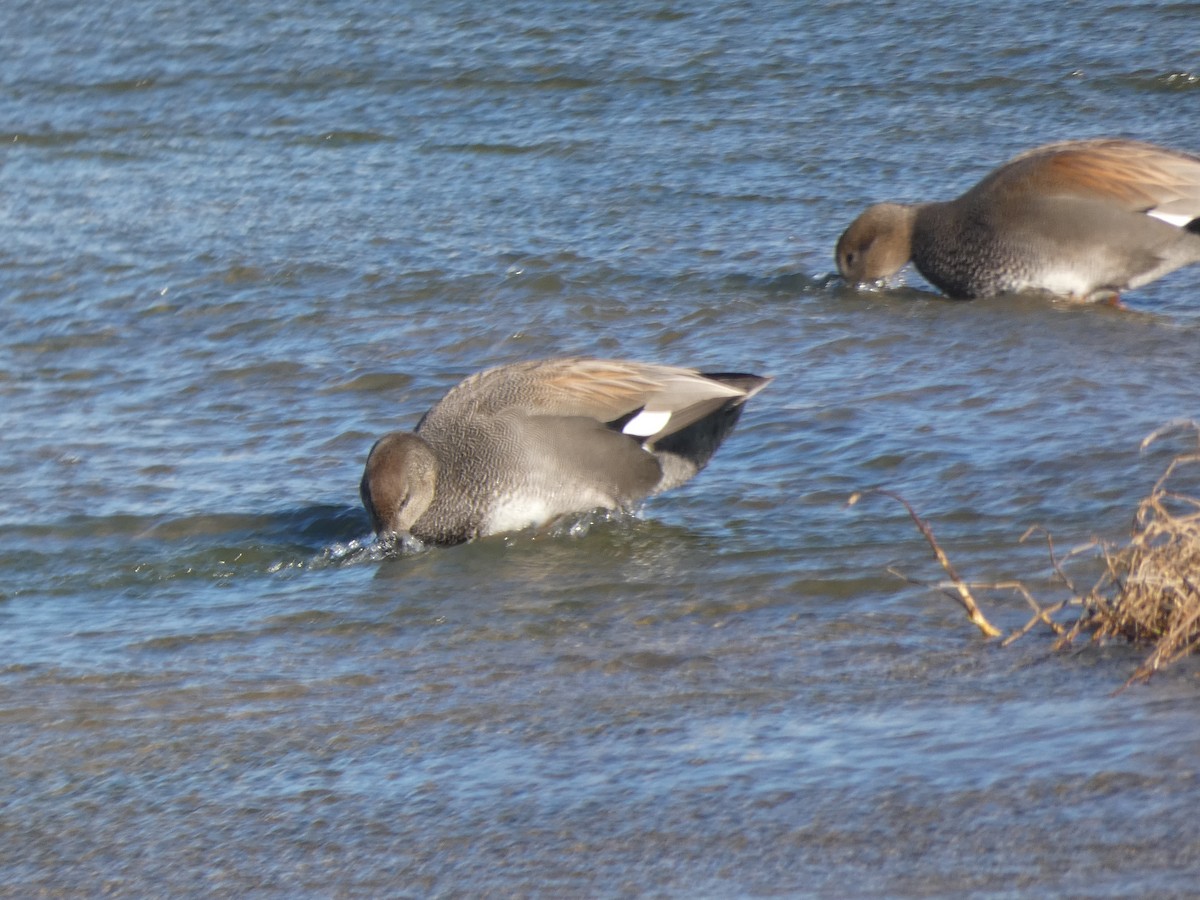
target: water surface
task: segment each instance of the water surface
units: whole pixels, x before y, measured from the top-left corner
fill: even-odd
[[[1191,269],[1129,294],[1125,310],[1074,307],[1038,298],[945,302],[913,275],[903,289],[857,294],[830,277],[835,237],[867,202],[950,197],[1011,154],[1048,140],[1120,133],[1196,151],[1200,82],[1195,4],[1121,3],[1038,10],[1016,3],[913,5],[666,4],[283,2],[186,4],[59,1],[0,12],[0,193],[0,424],[0,574],[0,891],[6,896],[470,896],[863,896],[1190,895],[1199,863],[1200,740],[1193,664],[1114,696],[1140,657],[1122,644],[1058,654],[1038,631],[1006,650],[982,642],[948,597],[887,573],[942,577],[901,507],[880,498],[846,509],[851,492],[876,485],[901,492],[927,517],[961,570],[982,581],[1021,577],[1055,599],[1044,545],[1018,541],[1031,524],[1051,530],[1060,547],[1126,535],[1134,508],[1184,438],[1138,447],[1163,422],[1200,415],[1200,295]],[[414,423],[456,380],[487,365],[577,352],[775,375],[710,467],[687,487],[651,501],[636,517],[391,559],[373,557],[356,484],[373,437]],[[996,595],[987,611],[1006,630],[1025,623],[1023,600]]]

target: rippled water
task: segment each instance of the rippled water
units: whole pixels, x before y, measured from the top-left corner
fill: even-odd
[[[1063,546],[1126,534],[1134,506],[1184,440],[1138,443],[1164,421],[1200,415],[1200,269],[1180,272],[1127,296],[1128,310],[1071,307],[1031,297],[948,303],[919,282],[886,293],[851,293],[830,276],[834,238],[866,202],[951,196],[1012,153],[1051,139],[1118,133],[1200,151],[1200,18],[1195,4],[1128,3],[1038,8],[1016,3],[863,4],[401,3],[21,3],[1,12],[0,424],[0,662],[0,891],[6,896],[848,895],[1189,896],[1200,864],[1200,738],[1193,664],[1113,697],[1140,657],[1121,644],[1056,655],[1039,632],[1005,650],[980,641],[950,599],[887,573],[940,577],[902,508],[880,498],[846,509],[851,492],[876,485],[902,492],[928,518],[961,570],[980,581],[1021,576],[1052,597],[1045,547],[1018,538],[1039,523]],[[774,374],[708,471],[631,518],[382,560],[371,554],[356,484],[373,437],[415,421],[456,380],[490,364],[575,352]],[[1024,602],[999,596],[988,611],[1006,629],[1025,623]]]

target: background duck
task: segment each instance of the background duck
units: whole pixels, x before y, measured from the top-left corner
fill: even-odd
[[[1044,291],[1078,300],[1116,299],[1119,293],[1148,283],[1178,268],[1200,261],[1200,157],[1125,138],[1060,142],[1033,149],[1005,163],[956,200],[908,205],[882,202],[867,209],[843,233],[836,245],[836,265],[848,283],[867,283],[892,276],[911,260],[927,280],[951,297],[965,299],[1029,291]]]

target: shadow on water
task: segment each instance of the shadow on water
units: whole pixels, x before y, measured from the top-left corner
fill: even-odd
[[[213,580],[306,567],[329,547],[352,543],[370,533],[361,507],[317,504],[269,513],[203,513],[174,517],[125,515],[105,516],[72,516],[60,521],[11,525],[0,528],[4,546],[0,558],[13,572],[2,597],[68,594],[82,590],[132,590],[179,579]]]
[[[256,514],[201,514],[177,518],[156,520],[137,534],[138,538],[176,542],[208,537],[219,537],[224,540],[279,544],[292,543],[317,548],[332,541],[347,540],[360,536],[368,530],[365,514],[360,507],[328,504],[317,504],[288,510]]]
[[[315,504],[275,512],[254,514],[206,514],[156,522],[138,535],[160,549],[169,560],[192,563],[200,574],[244,574],[319,567],[323,561],[349,555],[369,541],[370,529],[362,507],[327,504]]]
[[[264,513],[203,513],[174,517],[120,515],[100,517],[73,516],[56,523],[40,523],[0,529],[6,547],[0,556],[11,563],[14,573],[0,599],[69,594],[85,589],[140,593],[168,582],[242,579],[360,565],[377,565],[377,580],[406,579],[427,571],[475,572],[483,578],[496,570],[517,581],[565,578],[584,560],[588,573],[608,573],[615,582],[633,580],[653,584],[683,559],[706,559],[723,553],[720,537],[633,515],[597,512],[568,519],[548,529],[494,536],[456,547],[425,546],[420,541],[382,542],[375,540],[361,506],[315,504]]]

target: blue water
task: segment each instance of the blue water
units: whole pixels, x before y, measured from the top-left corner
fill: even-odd
[[[1046,600],[1059,598],[1043,543],[1019,538],[1040,523],[1060,547],[1126,537],[1134,509],[1174,454],[1195,444],[1185,433],[1138,448],[1163,422],[1200,416],[1200,269],[1181,271],[1124,297],[1127,309],[1075,307],[1038,298],[945,302],[913,274],[894,291],[851,292],[831,276],[835,237],[868,202],[952,197],[1010,155],[1049,140],[1117,133],[1200,152],[1200,7],[1187,2],[1078,5],[954,2],[937,5],[617,3],[182,3],[61,1],[0,9],[0,478],[0,895],[86,896],[1189,896],[1200,864],[1200,739],[1193,663],[1115,695],[1142,655],[1121,643],[1052,653],[1052,636],[1036,630],[1007,649],[982,641],[950,598],[923,584],[943,577],[902,508],[880,497],[846,508],[851,492],[882,485],[912,501],[965,575],[983,582],[1022,577]],[[488,365],[575,352],[774,375],[705,473],[630,517],[384,560],[373,553],[356,486],[373,438],[415,422],[457,380]],[[985,609],[1007,631],[1029,618],[1019,596],[988,592]],[[1097,564],[1086,554],[1075,565],[1084,584]]]

